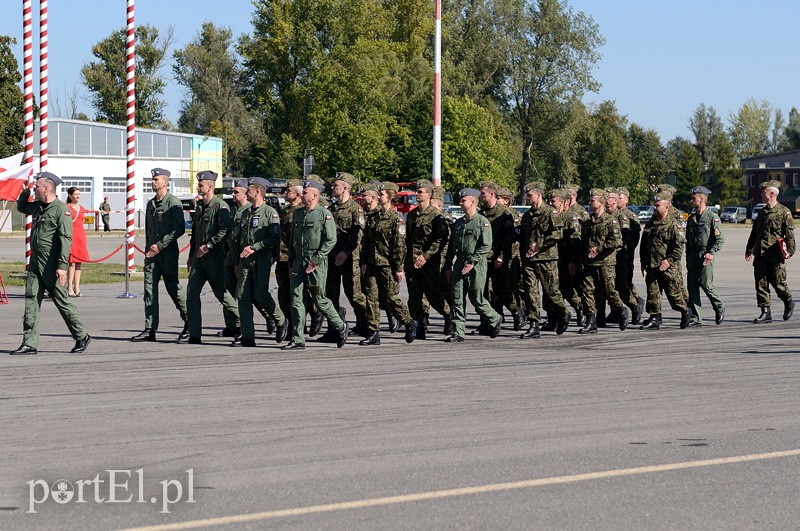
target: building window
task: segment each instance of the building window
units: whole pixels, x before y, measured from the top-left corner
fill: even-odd
[[[126,178],[110,177],[105,177],[103,180],[103,193],[106,194],[121,193],[126,194]]]

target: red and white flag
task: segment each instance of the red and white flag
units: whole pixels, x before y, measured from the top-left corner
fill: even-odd
[[[33,164],[31,163],[19,166],[23,156],[23,152],[19,154],[0,160],[0,200],[15,201],[31,175],[33,174]]]

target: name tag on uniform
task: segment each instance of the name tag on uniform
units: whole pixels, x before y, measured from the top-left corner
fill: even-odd
[[[474,234],[474,230],[472,229],[467,229],[466,232],[467,236],[468,235]]]
[[[314,222],[306,222],[305,226],[308,228],[313,228],[315,226]]]
[[[253,215],[251,219],[251,228],[257,228],[259,223],[260,217],[259,215]]]

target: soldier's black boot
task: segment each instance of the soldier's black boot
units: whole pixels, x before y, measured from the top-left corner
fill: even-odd
[[[533,320],[529,320],[529,327],[527,331],[521,335],[520,334],[520,339],[540,338],[540,330],[539,323]]]
[[[397,331],[399,327],[399,322],[395,316],[389,312],[387,312],[388,323],[389,333],[393,333]]]
[[[578,306],[580,307],[576,309],[576,323],[579,327],[583,327],[585,324],[585,314],[584,314],[582,306]]]
[[[761,314],[756,318],[753,321],[754,324],[759,324],[770,323],[772,322],[771,309],[769,306],[761,308]]]
[[[345,344],[349,335],[349,329],[347,323],[344,321],[342,327],[338,330],[336,344],[338,348],[342,348]]]
[[[652,314],[649,318],[645,320],[640,329],[645,330],[658,330],[662,322],[662,317],[660,313],[656,314]]]
[[[540,331],[555,331],[557,328],[557,321],[552,314],[548,313],[546,323],[540,327]]]
[[[189,337],[188,322],[184,322],[184,326],[178,337],[178,342],[184,342],[188,341]]]
[[[607,326],[605,313],[604,310],[602,313],[598,313],[594,318],[596,328],[597,327],[605,328]]]
[[[313,337],[317,335],[321,330],[322,325],[323,321],[323,317],[322,312],[318,309],[314,310],[316,311],[311,312],[311,315],[308,333],[309,337]]]
[[[645,302],[644,298],[638,297],[636,306],[632,309],[631,314],[631,325],[639,325],[641,320],[642,315],[644,314]]]
[[[417,336],[417,328],[418,326],[416,321],[412,319],[410,322],[405,325],[405,341],[408,343],[412,343]]]
[[[622,331],[626,330],[629,323],[629,312],[627,308],[623,307],[616,312],[617,321],[619,329]]]
[[[513,319],[513,331],[519,331],[521,327],[524,320],[524,315],[522,314],[521,307],[517,306],[512,313]]]
[[[359,342],[359,345],[365,346],[374,345],[380,345],[380,338],[378,330],[374,331],[368,332],[365,338]]]
[[[789,299],[789,300],[784,302],[784,308],[783,319],[784,321],[789,320],[792,316],[795,306],[793,299]]]
[[[453,335],[455,333],[455,329],[451,317],[448,315],[444,315],[444,335],[449,336]]]
[[[556,330],[557,335],[562,335],[568,329],[571,318],[571,314],[569,312],[565,312],[565,313],[559,321]]]
[[[680,328],[683,329],[687,328],[691,322],[692,314],[691,308],[687,308],[681,315]]]
[[[417,324],[416,333],[416,339],[423,340],[427,340],[427,329],[424,318],[415,320]]]
[[[144,341],[155,342],[156,340],[156,331],[150,328],[145,328],[142,332],[135,336],[131,337],[131,341],[136,342],[140,342]]]
[[[236,327],[227,327],[222,330],[217,332],[216,337],[235,337],[240,334],[240,329]]]
[[[724,308],[719,308],[721,309],[715,309],[715,324],[718,325],[723,321],[725,316],[725,312]]]
[[[355,325],[351,331],[351,335],[361,335],[365,337],[369,334],[369,332],[364,325],[364,321],[363,317],[356,315],[356,321]]]
[[[591,314],[587,314],[585,323],[584,327],[579,330],[579,333],[584,334],[593,333],[597,333],[598,329],[597,320],[595,315]]]
[[[271,317],[267,317],[266,322],[266,328],[267,334],[272,334],[276,332],[276,324],[275,320]]]

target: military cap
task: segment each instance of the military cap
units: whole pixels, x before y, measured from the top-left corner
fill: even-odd
[[[483,181],[479,183],[479,188],[483,188],[485,187],[492,188],[498,191],[499,187],[499,186],[496,182],[492,181]]]
[[[169,178],[171,174],[168,170],[161,168],[155,168],[151,169],[151,176],[154,177],[161,175],[165,176]]]
[[[234,182],[234,187],[237,188],[245,188],[249,185],[249,181],[246,179],[239,179]]]
[[[197,180],[199,181],[208,180],[212,181],[216,181],[218,176],[216,172],[210,171],[202,171],[197,173]]]
[[[325,188],[325,185],[316,181],[312,180],[308,180],[303,183],[304,188],[308,187],[316,189],[321,192],[324,192]]]
[[[302,186],[303,184],[302,180],[298,179],[290,179],[286,181],[286,186],[289,187],[295,187]]]
[[[550,196],[553,197],[563,199],[567,199],[571,197],[570,193],[567,189],[561,188],[557,189],[554,189],[550,191]]]
[[[765,182],[760,185],[762,189],[771,188],[775,188],[779,190],[780,190],[781,186],[781,185],[780,181],[775,180],[771,180]]]
[[[398,193],[399,189],[399,188],[396,183],[389,181],[385,181],[380,183],[380,189],[385,190],[393,190]]]
[[[564,189],[571,193],[572,194],[577,194],[577,193],[580,189],[579,185],[569,183],[564,186]]]
[[[498,196],[506,198],[510,198],[513,199],[515,194],[512,190],[506,187],[500,187],[497,192]]]
[[[324,184],[324,181],[319,175],[315,174],[309,174],[305,177],[307,181],[312,181]]]
[[[36,180],[44,178],[51,180],[56,186],[63,184],[61,178],[54,174],[50,172],[41,172],[35,175]]]
[[[677,191],[677,190],[678,189],[673,186],[666,183],[662,183],[662,184],[657,185],[657,192],[662,192],[667,191],[674,195]]]
[[[691,189],[692,194],[703,194],[707,196],[711,194],[712,192],[711,190],[706,187],[702,186],[697,186]]]
[[[440,186],[436,186],[433,191],[432,198],[432,199],[437,200],[444,201],[445,195],[445,190],[444,188]]]
[[[356,178],[352,174],[345,172],[337,172],[334,179],[347,183],[351,188],[355,186],[358,182]]]
[[[374,192],[378,192],[381,188],[371,182],[365,184],[361,186],[360,190],[362,194],[365,192],[371,191]]]
[[[624,187],[618,187],[616,190],[616,192],[620,195],[630,196],[630,193],[628,189]]]
[[[262,186],[266,189],[271,187],[271,183],[266,179],[262,177],[254,177],[249,180],[249,184],[252,185],[258,185]]]
[[[656,202],[665,200],[666,201],[671,201],[673,197],[671,193],[665,192],[661,191],[663,192],[659,192],[654,195],[654,203]]]
[[[416,185],[417,189],[424,188],[429,188],[432,192],[435,187],[433,183],[430,180],[424,179],[417,181]]]
[[[468,197],[476,197],[476,198],[480,196],[480,191],[476,189],[472,188],[465,188],[460,190],[459,195],[461,198]]]
[[[525,185],[525,191],[529,191],[533,190],[538,191],[543,194],[546,190],[544,183],[538,182],[530,182]]]
[[[380,190],[383,186],[383,183],[380,181],[376,179],[372,179],[368,182],[371,184],[375,186],[376,188]]]
[[[596,196],[601,197],[604,199],[606,199],[608,195],[607,191],[601,188],[593,188],[595,189],[591,189],[589,194],[591,198],[592,197]]]

